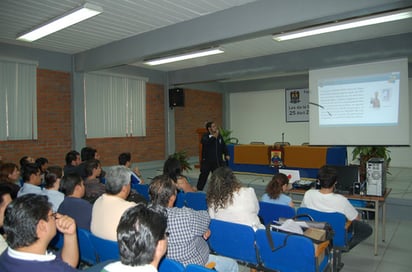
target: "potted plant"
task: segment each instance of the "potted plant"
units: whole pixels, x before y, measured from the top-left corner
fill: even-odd
[[[383,158],[386,164],[386,168],[387,170],[391,159],[390,155],[390,151],[387,147],[383,146],[358,146],[353,149],[352,153],[353,157],[353,160],[358,159],[359,161],[359,166],[360,178],[363,182],[366,178],[366,165],[369,159],[372,158]],[[388,171],[388,169],[386,173],[390,174]]]
[[[188,157],[186,151],[183,150],[183,151],[176,152],[171,155],[170,156],[170,157],[178,159],[181,165],[182,171],[182,172],[186,170],[192,170],[192,169],[189,162],[188,161]]]
[[[219,128],[219,132],[223,139],[226,144],[238,144],[239,141],[238,138],[230,136],[232,132],[231,130],[227,130],[223,128]]]

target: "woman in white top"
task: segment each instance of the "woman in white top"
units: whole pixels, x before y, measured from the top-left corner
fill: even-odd
[[[208,207],[208,211],[211,218],[229,222],[247,225],[252,227],[256,230],[259,228],[264,228],[264,225],[260,221],[258,215],[259,209],[259,205],[257,197],[253,188],[249,187],[243,187],[237,179],[230,168],[226,167],[220,167],[213,172],[208,188],[206,196]]]

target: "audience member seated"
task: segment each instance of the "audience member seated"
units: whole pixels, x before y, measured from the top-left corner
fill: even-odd
[[[271,203],[285,205],[289,205],[290,207],[294,207],[294,204],[290,196],[285,195],[284,192],[288,190],[289,183],[289,179],[286,175],[282,173],[278,173],[273,176],[271,181],[267,184],[266,189],[266,193],[262,194],[261,201]]]
[[[30,193],[39,194],[44,194],[44,190],[40,187],[41,183],[41,174],[40,169],[39,169],[37,164],[33,163],[27,163],[29,164],[25,164],[23,168],[21,168],[22,173],[22,177],[24,182],[23,186],[20,189],[17,196],[19,197],[26,194],[32,194]]]
[[[209,247],[206,241],[211,234],[209,228],[210,218],[207,211],[197,211],[186,207],[180,208],[174,206],[177,194],[177,189],[175,183],[166,175],[154,177],[149,187],[149,193],[152,204],[161,206],[166,208],[167,212],[167,227],[169,232],[167,253],[166,257],[177,261],[185,265],[192,264],[196,264],[204,266],[208,263],[213,262],[216,264],[215,269],[220,272],[225,272],[238,271],[238,266],[237,262],[229,258],[214,255],[210,253]]]
[[[305,207],[323,212],[336,212],[344,214],[347,220],[351,221],[350,231],[353,231],[353,236],[349,243],[349,249],[350,249],[369,237],[373,231],[371,227],[367,223],[360,221],[361,218],[359,213],[343,195],[334,193],[335,186],[337,182],[337,174],[336,169],[331,166],[325,166],[320,167],[318,174],[318,178],[321,188],[319,189],[311,189],[306,192],[301,203],[301,207]]]
[[[18,191],[20,190],[20,186],[18,184],[20,176],[20,172],[17,165],[13,163],[3,163],[0,167],[0,184],[9,187],[11,191],[11,196],[14,200],[17,196]]]
[[[175,183],[178,190],[186,192],[196,192],[197,188],[190,185],[190,184],[187,179],[183,174],[182,176],[182,169],[180,161],[176,158],[172,157],[170,157],[165,161],[163,169],[163,174],[169,176]]]
[[[29,156],[23,156],[19,161],[21,173],[21,175],[24,167],[24,166],[30,163],[35,163],[35,162],[34,158],[33,158]],[[23,186],[24,182],[23,178],[21,178],[20,181],[20,186]]]
[[[220,167],[213,172],[206,195],[206,198],[208,206],[208,211],[211,218],[250,226],[256,230],[259,228],[264,228],[264,225],[262,225],[258,216],[259,208],[259,203],[253,187],[243,187],[229,167]]]
[[[131,153],[127,152],[123,153],[121,153],[118,158],[119,165],[125,166],[126,168],[131,169],[132,162],[131,161]],[[138,167],[137,166],[132,170],[131,171],[131,183],[134,184],[143,184],[144,182],[144,180],[140,171]]]
[[[45,188],[44,192],[48,197],[49,202],[52,204],[52,208],[53,212],[57,212],[58,209],[60,205],[63,201],[64,199],[64,195],[63,193],[59,191],[61,179],[63,174],[63,169],[59,166],[50,166],[46,171],[45,182],[44,186]]]
[[[11,192],[10,188],[5,186],[0,185],[0,231],[1,229],[0,236],[0,254],[7,248],[7,244],[3,236],[4,231],[3,230],[4,214],[8,204],[12,201]]]
[[[55,271],[78,271],[74,268],[78,265],[79,256],[75,221],[71,217],[53,213],[51,208],[51,204],[47,201],[47,197],[43,195],[28,194],[17,198],[10,203],[6,209],[4,220],[4,228],[6,240],[9,247],[0,256],[0,271],[5,272],[11,272],[28,271],[32,272]],[[56,229],[64,235],[64,244],[60,254],[57,256],[47,251],[48,244],[56,234]]]
[[[67,215],[71,217],[76,221],[77,227],[90,231],[91,218],[92,212],[92,205],[87,200],[82,199],[85,193],[85,188],[84,183],[80,176],[76,173],[72,173],[64,176],[61,181],[60,190],[64,193],[65,197],[63,201],[60,205],[58,211],[59,213]]]
[[[77,173],[77,167],[81,162],[80,153],[75,150],[71,150],[66,154],[65,159],[66,164],[63,169],[65,175],[72,173]]]
[[[116,234],[116,228],[124,211],[131,207],[136,205],[136,203],[126,201],[131,189],[130,180],[130,170],[129,170],[122,166],[113,166],[110,170],[106,178],[106,192],[95,201],[92,211],[91,228],[91,232],[95,235],[101,238],[110,240],[117,241]]]
[[[89,147],[83,147],[81,151],[81,161],[82,161],[77,168],[78,174],[84,179],[82,180],[86,180],[87,176],[86,171],[86,165],[87,161],[92,160],[99,160],[100,162],[100,156],[96,149]],[[101,170],[101,174],[97,177],[102,181],[104,180],[105,172],[106,171]]]
[[[138,204],[137,206],[129,208],[121,217],[117,230],[117,239],[121,257],[121,261],[112,263],[104,267],[103,271],[109,272],[140,271],[156,271],[160,261],[165,253],[167,248],[167,236],[166,232],[167,222],[167,216],[161,211],[152,207],[148,207],[144,204]]]
[[[35,162],[38,166],[40,170],[41,174],[42,184],[44,183],[45,177],[47,173],[48,163],[48,159],[43,157],[42,157],[35,159]]]
[[[102,171],[100,162],[96,159],[92,159],[87,161],[85,165],[86,175],[87,177],[84,182],[86,191],[85,190],[85,194],[84,198],[90,202],[90,203],[94,203],[98,197],[105,193],[105,186],[98,178]]]

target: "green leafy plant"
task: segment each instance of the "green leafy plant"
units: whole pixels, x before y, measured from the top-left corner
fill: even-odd
[[[191,168],[186,151],[183,150],[183,151],[176,152],[171,155],[170,156],[170,157],[178,159],[181,165],[182,171],[188,170],[192,170],[192,166]]]
[[[219,128],[219,132],[223,139],[226,144],[238,144],[239,141],[238,138],[234,137],[231,137],[232,130],[227,130],[223,128]]]
[[[352,160],[358,159],[360,168],[359,170],[360,172],[361,180],[365,180],[366,176],[366,165],[369,159],[372,158],[382,158],[384,159],[386,164],[387,174],[390,174],[389,170],[388,172],[388,167],[391,160],[390,154],[390,150],[387,147],[383,146],[358,146],[353,149],[352,153],[353,157]]]

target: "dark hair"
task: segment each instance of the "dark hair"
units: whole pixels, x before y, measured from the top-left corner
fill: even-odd
[[[47,158],[41,157],[39,159],[38,157],[35,161],[35,162],[39,167],[40,171],[42,168],[40,167],[47,163],[49,162]]]
[[[81,149],[81,160],[83,161],[87,161],[95,158],[95,154],[97,151],[96,149],[89,147],[85,147]]]
[[[335,185],[335,184],[337,180],[337,171],[334,167],[326,165],[325,165],[321,167],[318,172],[318,179],[320,183],[321,188],[330,188]]]
[[[286,175],[282,173],[278,173],[273,176],[271,181],[267,184],[265,192],[269,195],[269,197],[273,199],[277,199],[283,191],[282,188],[285,185],[289,184],[289,180],[287,176]]]
[[[241,183],[238,181],[233,172],[229,167],[218,167],[213,173],[210,180],[206,196],[207,203],[209,207],[213,207],[216,211],[220,208],[225,208],[229,204],[233,203],[233,193],[241,188]]]
[[[62,178],[63,174],[63,169],[59,166],[51,166],[47,168],[47,173],[45,177],[45,188],[48,189],[53,187],[57,180]]]
[[[29,163],[31,163],[26,159],[30,158],[28,156],[24,156],[19,160],[20,168],[22,168]]]
[[[28,163],[22,167],[21,172],[22,177],[24,182],[28,182],[30,180],[30,176],[34,174],[36,174],[41,171],[40,170],[38,165],[34,163]]]
[[[61,181],[60,187],[60,191],[66,196],[68,196],[72,195],[76,186],[81,184],[82,182],[82,180],[80,176],[76,173],[72,173],[64,176],[63,177]]]
[[[72,161],[75,161],[78,155],[79,157],[80,155],[80,153],[75,150],[72,150],[68,152],[65,157],[66,165],[71,165]]]
[[[14,183],[15,181],[10,180],[8,176],[13,173],[16,168],[18,171],[18,167],[16,164],[12,163],[5,163],[0,166],[0,181],[6,182],[10,182]]]
[[[152,204],[157,205],[164,207],[167,207],[170,197],[177,194],[177,188],[175,184],[171,178],[166,175],[160,175],[153,178],[151,183],[149,186],[149,192],[150,200]]]
[[[212,121],[208,122],[207,122],[205,126],[205,127],[208,131],[209,127],[210,129],[211,127],[214,122]]]
[[[165,212],[157,207],[147,207],[145,204],[141,203],[128,209],[123,214],[117,228],[117,237],[120,253],[122,263],[126,265],[135,266],[148,264],[152,262],[154,257],[157,245],[159,241],[165,239],[165,233],[167,225],[167,218]]]
[[[178,177],[181,176],[182,171],[180,162],[177,158],[173,157],[170,157],[165,161],[163,169],[163,174],[168,176],[175,182],[177,182]]]
[[[126,165],[127,162],[131,161],[131,153],[129,152],[124,152],[126,153],[121,153],[118,158],[119,165]]]
[[[123,186],[130,184],[131,180],[131,170],[123,166],[114,166],[112,167],[111,167],[106,176],[106,180],[105,189],[106,193],[112,195],[116,195],[122,190]]]
[[[10,203],[6,209],[4,221],[4,228],[7,244],[13,249],[30,246],[38,240],[37,233],[37,226],[40,220],[48,221],[49,217],[48,214],[52,207],[48,200],[47,196],[35,194],[27,194],[17,198]]]
[[[9,194],[11,198],[12,196],[12,192],[11,188],[6,185],[4,185],[0,183],[0,205],[2,204],[4,200],[3,197],[4,195]]]
[[[86,161],[85,166],[85,172],[87,177],[91,176],[93,174],[93,170],[96,169],[101,165],[99,160],[93,159],[89,159],[91,160]]]

